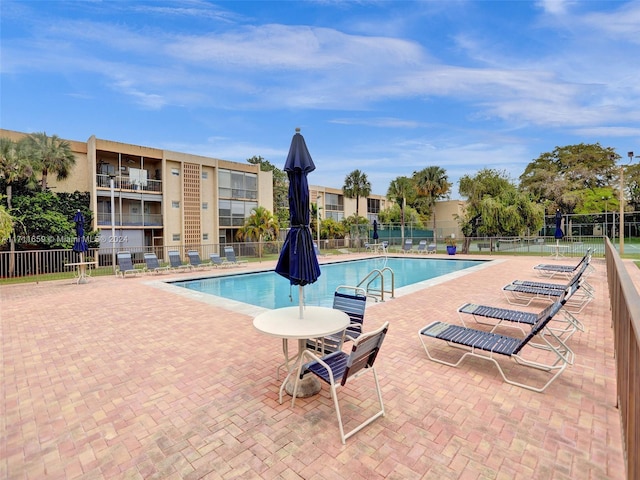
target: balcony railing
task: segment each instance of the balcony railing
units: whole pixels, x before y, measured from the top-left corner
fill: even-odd
[[[146,185],[133,181],[127,176],[116,176],[114,179],[114,188],[118,190],[128,190],[158,193],[162,193],[162,181],[147,179],[146,181]],[[110,176],[103,174],[97,174],[96,179],[96,186],[100,188],[110,188]]]
[[[120,214],[116,212],[115,217],[115,226],[163,226],[162,214]],[[98,213],[97,218],[98,225],[103,226],[111,226],[111,213]]]

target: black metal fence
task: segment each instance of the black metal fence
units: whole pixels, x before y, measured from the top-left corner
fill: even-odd
[[[455,238],[457,254],[463,253],[484,255],[515,254],[566,257],[578,257],[584,255],[587,248],[591,248],[595,257],[604,255],[604,237],[581,237],[565,238],[558,241],[552,237],[484,238]],[[80,254],[67,250],[54,250],[0,251],[0,278],[17,278],[39,280],[71,277],[77,266],[71,265],[80,261]],[[184,262],[188,261],[187,251],[198,250],[202,261],[208,261],[210,254],[217,253],[224,257],[224,246],[232,246],[237,257],[259,262],[263,258],[273,258],[279,254],[282,244],[281,240],[272,242],[241,242],[230,244],[216,244],[186,245],[166,247],[132,247],[125,250],[131,252],[134,265],[144,268],[144,254],[153,251],[161,262],[168,263],[168,250],[178,250]],[[117,262],[117,252],[125,249],[94,248],[88,251],[82,259],[86,262],[92,262],[91,274],[108,274],[116,272]],[[366,236],[358,238],[320,240],[319,247],[321,251],[331,251],[339,253],[366,251],[366,244],[374,241]],[[421,240],[436,245],[436,253],[448,253],[446,241],[428,236],[428,231],[426,236],[412,237],[413,249],[407,252],[404,248],[400,238],[390,238],[388,253],[426,253],[425,249],[419,251],[418,246]],[[380,244],[385,239],[378,239]]]

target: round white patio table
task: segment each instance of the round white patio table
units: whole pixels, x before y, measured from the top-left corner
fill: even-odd
[[[91,268],[92,265],[95,268],[97,268],[97,262],[94,261],[90,262],[84,262],[66,263],[64,267],[78,267],[77,274],[77,284],[84,284],[88,283],[88,278],[90,275],[90,269],[88,274],[87,272],[87,268]]]
[[[569,245],[546,244],[547,249],[555,250],[555,253],[552,253],[551,256],[552,258],[553,256],[555,260],[557,260],[561,257],[565,257],[564,252],[564,251],[568,251],[570,247]]]
[[[350,322],[349,316],[342,311],[328,307],[308,306],[303,307],[303,318],[300,318],[300,310],[299,306],[275,309],[262,313],[255,317],[253,323],[254,327],[262,333],[282,339],[286,365],[288,372],[279,390],[279,400],[282,404],[282,392],[286,389],[287,393],[292,394],[293,386],[289,380],[292,374],[296,371],[306,346],[307,340],[327,336],[345,330]],[[297,397],[307,397],[318,393],[321,387],[318,379],[313,375],[306,375],[299,384]],[[289,366],[288,349],[288,339],[298,340],[298,353],[292,366]]]

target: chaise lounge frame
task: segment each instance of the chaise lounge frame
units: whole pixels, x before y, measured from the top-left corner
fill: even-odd
[[[499,307],[467,303],[458,307],[458,315],[464,327],[468,326],[464,318],[470,315],[477,324],[491,327],[491,333],[500,327],[510,327],[519,329],[523,334],[527,334],[523,326],[531,327],[548,314],[554,306],[553,302],[538,313]],[[585,327],[582,322],[566,309],[562,308],[554,317],[552,321],[564,324],[562,328],[554,327],[550,324],[547,328],[555,332],[565,343],[578,331],[583,332]],[[564,306],[575,292],[582,286],[577,282],[568,286],[565,296],[561,301]],[[531,346],[536,346],[540,348],[546,348],[545,346],[531,341]]]
[[[509,384],[537,392],[542,392],[557,379],[567,366],[573,363],[573,353],[566,345],[560,337],[546,326],[562,307],[562,299],[558,299],[553,305],[548,314],[534,325],[528,335],[523,339],[446,323],[438,321],[432,322],[418,331],[418,335],[429,360],[453,367],[459,366],[462,361],[469,356],[490,361],[496,366],[504,381]],[[500,363],[495,358],[500,356],[510,358],[520,365],[549,373],[552,375],[543,386],[539,387],[531,384],[521,383],[507,377]],[[445,341],[449,346],[465,350],[464,354],[454,363],[434,357],[429,350],[426,338]],[[535,337],[540,338],[546,345],[546,349],[555,355],[555,361],[551,363],[543,363],[525,358],[522,351],[531,341]]]

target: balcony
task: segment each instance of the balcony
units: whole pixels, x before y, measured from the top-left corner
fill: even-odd
[[[115,218],[115,226],[132,226],[155,227],[162,226],[162,214],[135,214],[125,213],[121,214],[116,211]],[[111,213],[98,213],[97,218],[98,225],[103,226],[111,226]]]
[[[121,190],[138,191],[162,194],[162,181],[147,179],[145,184],[137,181],[133,181],[127,176],[114,176],[114,188],[117,190]],[[96,184],[97,188],[103,188],[110,189],[110,176],[105,174],[96,174]]]

